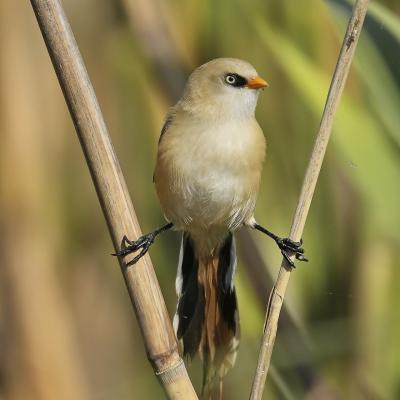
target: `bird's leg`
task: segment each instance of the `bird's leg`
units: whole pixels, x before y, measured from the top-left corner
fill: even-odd
[[[140,237],[135,241],[131,241],[125,236],[123,237],[121,245],[121,250],[112,255],[120,257],[125,257],[125,256],[140,250],[139,254],[135,256],[135,257],[125,265],[128,266],[135,264],[141,258],[145,255],[150,247],[154,242],[155,238],[161,233],[172,228],[174,223],[169,223],[151,232]]]
[[[293,252],[296,258],[300,261],[308,261],[308,259],[304,257],[304,250],[302,246],[303,241],[297,242],[294,241],[289,238],[281,238],[265,228],[255,222],[252,226],[255,229],[267,235],[274,240],[280,249],[282,254],[291,267],[295,268],[293,261],[289,257]]]

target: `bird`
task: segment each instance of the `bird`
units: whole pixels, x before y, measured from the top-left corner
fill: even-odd
[[[234,280],[237,263],[234,233],[243,227],[255,229],[268,235],[276,242],[290,267],[295,267],[289,255],[294,254],[298,260],[306,261],[302,243],[279,237],[256,222],[254,213],[266,151],[266,140],[263,132],[255,117],[255,111],[259,94],[268,84],[249,62],[234,58],[216,58],[198,67],[189,76],[181,98],[168,112],[159,139],[157,157],[153,178],[157,195],[167,223],[154,231],[133,241],[124,236],[117,256],[124,257],[132,253],[137,254],[127,265],[135,264],[147,251],[159,234],[170,229],[182,232],[182,236],[176,281],[178,301],[173,323],[177,338],[182,345],[184,355],[192,359],[197,353],[203,362],[204,368],[202,393],[205,400],[211,398],[213,391],[218,390],[222,400],[223,377],[235,364],[240,337],[238,306]]]

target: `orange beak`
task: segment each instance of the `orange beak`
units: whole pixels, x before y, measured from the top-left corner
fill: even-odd
[[[250,79],[247,84],[247,87],[251,89],[258,89],[262,88],[267,87],[269,86],[267,82],[262,78],[258,76],[257,77]]]

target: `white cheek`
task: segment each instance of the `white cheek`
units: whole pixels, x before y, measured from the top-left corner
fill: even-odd
[[[237,117],[242,118],[248,117],[254,115],[258,97],[258,90],[247,89],[247,88],[240,89],[232,87],[228,87],[224,94],[221,98],[222,105],[226,111],[227,116],[231,118]]]

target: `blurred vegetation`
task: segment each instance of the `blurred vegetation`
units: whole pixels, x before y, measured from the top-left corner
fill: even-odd
[[[124,284],[115,260],[110,257],[112,247],[81,150],[33,14],[28,1],[1,0],[0,7],[0,263],[0,400],[38,399],[156,399],[164,397],[148,363]],[[400,302],[400,206],[400,4],[394,0],[372,1],[342,102],[303,238],[311,262],[300,265],[293,274],[273,358],[274,367],[267,385],[265,399],[400,399],[400,319],[397,307]],[[179,96],[185,78],[194,67],[214,57],[230,56],[249,60],[271,85],[260,97],[257,115],[268,141],[268,153],[256,215],[259,221],[283,236],[288,231],[351,6],[346,0],[260,1],[106,0],[64,0],[64,5],[96,91],[144,232],[160,225],[163,220],[151,180],[159,132],[165,112]],[[247,399],[256,363],[268,287],[279,266],[280,256],[273,243],[253,233],[240,238],[242,250],[237,282],[243,336],[236,366],[226,378],[226,399]],[[179,242],[177,233],[167,233],[152,247],[151,254],[171,316],[175,306],[174,284]],[[196,359],[188,369],[198,387],[201,371]]]

